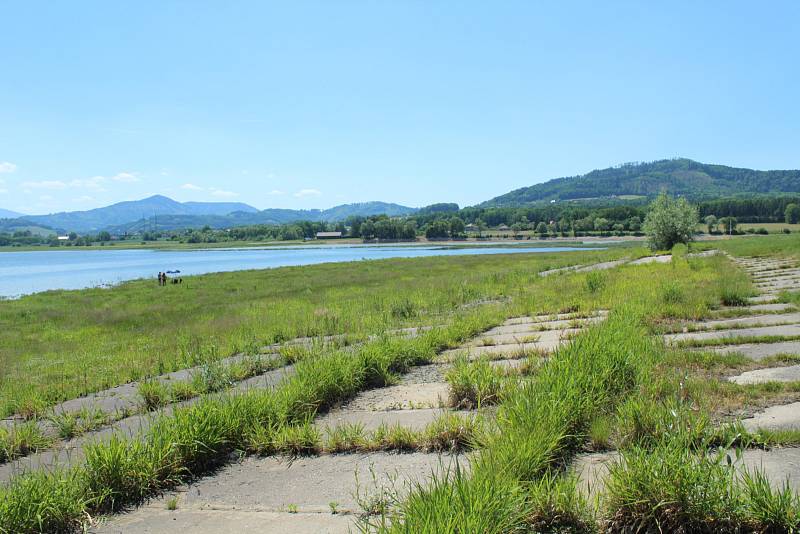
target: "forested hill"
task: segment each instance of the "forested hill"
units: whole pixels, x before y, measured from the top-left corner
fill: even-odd
[[[763,193],[800,192],[800,170],[780,170],[762,171],[701,163],[686,159],[672,159],[645,163],[631,163],[601,170],[595,170],[584,175],[554,179],[547,182],[515,190],[487,201],[481,206],[512,206],[542,201],[588,199],[636,196],[653,197],[663,190],[675,195],[683,195],[693,200],[704,200],[722,196],[730,196],[745,193]]]

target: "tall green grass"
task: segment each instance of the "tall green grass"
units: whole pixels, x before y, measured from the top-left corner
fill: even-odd
[[[497,430],[486,437],[485,446],[471,463],[471,475],[447,474],[430,485],[416,487],[410,497],[401,503],[391,523],[385,518],[376,519],[371,526],[394,532],[464,532],[462,525],[477,525],[486,532],[506,532],[530,529],[534,523],[540,528],[555,527],[568,511],[573,522],[584,522],[585,516],[574,493],[565,490],[558,474],[583,443],[595,414],[610,411],[638,382],[639,378],[661,349],[648,335],[636,312],[623,310],[614,314],[604,323],[590,328],[556,353],[549,364],[542,367],[536,376],[506,396],[497,413]],[[559,488],[560,499],[545,498],[545,488]]]
[[[253,390],[243,393],[205,397],[190,407],[176,409],[173,414],[159,417],[143,435],[132,438],[116,437],[107,442],[87,447],[85,463],[63,472],[22,475],[15,478],[7,488],[0,489],[0,532],[30,532],[68,530],[77,526],[89,515],[117,510],[218,466],[235,450],[252,450],[266,438],[287,448],[291,445],[300,453],[307,444],[313,445],[317,437],[302,434],[309,431],[308,421],[318,412],[343,401],[364,389],[384,385],[413,365],[429,361],[441,350],[452,347],[500,321],[504,311],[495,308],[475,311],[447,327],[433,329],[414,339],[382,338],[366,344],[353,351],[339,351],[306,358],[296,364],[295,373],[274,390]],[[67,503],[54,497],[54,495],[80,495],[75,503]]]
[[[395,503],[395,508],[365,522],[364,528],[388,532],[457,532],[474,531],[491,532],[553,531],[588,532],[600,528],[576,488],[575,479],[564,474],[573,456],[591,439],[607,440],[612,430],[619,433],[622,445],[628,450],[657,451],[657,442],[676,433],[693,438],[683,448],[696,456],[706,443],[718,443],[721,437],[710,431],[707,418],[695,415],[688,404],[663,405],[642,396],[642,388],[654,381],[653,371],[658,363],[666,360],[667,352],[661,341],[648,334],[664,318],[695,318],[720,304],[719,277],[732,267],[726,258],[686,259],[664,266],[646,266],[609,271],[605,289],[599,291],[595,284],[587,284],[587,293],[577,307],[590,306],[594,298],[608,296],[614,310],[605,323],[591,327],[558,352],[534,376],[504,398],[498,409],[496,430],[484,438],[485,447],[471,460],[469,472],[451,472],[435,478],[431,484],[415,486],[408,497]],[[624,514],[618,503],[612,502],[607,517],[612,532],[615,524],[635,533],[639,522],[651,531],[643,508],[630,513],[631,522],[622,521]],[[709,503],[698,503],[697,507],[714,512],[704,527],[727,524],[726,507],[711,509]],[[771,511],[780,518],[789,514],[778,504],[786,498],[767,497],[759,510]],[[627,483],[621,482],[616,487],[623,490]],[[673,392],[679,402],[682,394]],[[658,475],[668,479],[666,471]]]
[[[51,404],[120,384],[218,360],[237,353],[257,353],[260,347],[298,337],[343,334],[359,338],[397,327],[437,324],[466,305],[506,298],[550,284],[536,275],[540,270],[572,264],[599,261],[637,253],[630,249],[611,249],[606,251],[423,258],[342,263],[194,276],[179,287],[159,287],[151,281],[134,281],[109,289],[46,292],[0,303],[0,417],[11,414],[42,415]],[[560,296],[547,290],[538,298],[537,309],[556,305]]]

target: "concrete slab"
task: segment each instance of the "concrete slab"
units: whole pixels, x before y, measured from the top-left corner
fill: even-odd
[[[609,473],[609,466],[620,458],[620,454],[615,451],[585,454],[576,456],[569,469],[578,476],[578,490],[586,497],[592,499],[603,493],[607,477]]]
[[[173,532],[184,526],[191,532],[218,532],[217,526],[224,525],[222,531],[235,532],[253,526],[254,514],[268,512],[287,515],[265,516],[260,532],[315,532],[314,528],[330,528],[336,533],[341,523],[323,520],[321,514],[332,516],[329,503],[336,503],[339,513],[360,512],[357,494],[368,499],[378,498],[388,490],[403,493],[408,483],[415,481],[424,482],[434,473],[454,468],[456,463],[465,468],[469,465],[465,457],[421,453],[407,454],[374,453],[366,454],[331,455],[298,458],[292,461],[278,458],[246,458],[240,463],[229,465],[216,474],[156,499],[128,514],[114,517],[94,531],[98,533],[129,532]],[[178,510],[165,514],[167,500],[178,496]],[[226,511],[221,519],[214,511]],[[286,513],[290,509],[297,514]]]
[[[423,383],[391,386],[364,391],[342,407],[343,410],[354,411],[378,411],[401,410],[437,408],[446,406],[449,393],[449,387],[447,383],[441,382]]]
[[[704,340],[734,338],[744,336],[762,337],[765,336],[800,336],[800,324],[790,324],[792,325],[769,326],[749,328],[743,328],[713,331],[694,332],[675,334],[671,334],[664,336],[665,340],[672,343],[683,341],[694,340],[700,341]]]
[[[561,319],[537,321],[532,320],[526,321],[519,320],[512,322],[506,322],[502,325],[485,332],[478,337],[490,335],[500,332],[506,333],[548,330],[568,328],[574,326],[583,326],[600,322],[606,318],[606,315],[597,315],[599,316],[580,318],[582,317],[576,317]]]
[[[762,428],[772,430],[779,430],[800,429],[800,402],[796,402],[789,404],[770,407],[750,418],[743,419],[742,423],[747,430],[752,431]]]
[[[97,410],[109,415],[127,411],[135,411],[141,406],[142,398],[137,391],[143,381],[136,381],[110,388],[78,398],[65,401],[53,406],[52,411],[59,414],[80,412],[82,409]],[[203,366],[195,366],[151,378],[151,380],[167,384],[190,381],[194,375],[202,370]],[[275,361],[280,357],[276,354],[267,354],[255,356],[248,356],[240,354],[227,358],[221,359],[217,363],[224,366],[229,366],[249,358],[259,358],[263,361]],[[0,426],[4,426],[11,422],[19,420],[19,417],[11,417],[0,420]]]
[[[785,303],[769,303],[765,304],[757,304],[749,306],[741,306],[723,307],[718,310],[720,312],[733,311],[750,312],[756,314],[759,312],[770,312],[793,311],[797,308],[791,304]]]
[[[762,471],[767,477],[774,488],[781,488],[784,481],[788,481],[790,487],[796,492],[800,489],[800,448],[792,447],[785,448],[774,448],[770,450],[753,449],[744,451],[740,466],[745,467],[752,473],[757,469]]]
[[[629,262],[629,265],[639,265],[657,263],[668,263],[672,261],[672,254],[668,255],[663,255],[646,257],[642,258]]]
[[[790,355],[795,354],[800,355],[800,341],[784,341],[786,342],[768,343],[757,343],[709,347],[706,349],[722,354],[739,353],[749,358],[757,361],[768,357],[785,354]]]
[[[506,334],[534,334],[546,331],[554,331],[570,329],[572,321],[575,321],[575,326],[581,327],[588,323],[597,322],[603,318],[596,318],[587,321],[578,319],[536,323],[520,323],[508,325],[503,325],[492,328],[484,332],[472,340],[474,346],[481,338],[488,337],[493,337]]]
[[[776,289],[784,291],[789,290],[796,289],[794,288],[800,289],[800,283],[796,280],[780,280],[776,281],[767,282],[759,283],[755,283],[756,287],[762,289]]]
[[[727,319],[712,320],[692,323],[694,327],[705,330],[732,328],[740,328],[777,325],[792,323],[800,323],[800,312],[791,312],[793,313],[777,314],[751,315],[750,316]]]
[[[748,298],[748,302],[754,304],[773,303],[778,300],[778,294],[763,294],[756,296]]]
[[[551,321],[587,318],[584,313],[559,313],[547,315],[543,314],[532,316],[524,316],[511,318],[505,321],[503,325],[538,323]],[[608,310],[599,310],[590,314],[590,317],[598,317],[605,318],[608,314]]]
[[[53,469],[57,467],[66,467],[80,463],[84,458],[84,447],[88,444],[96,442],[108,442],[116,433],[128,437],[135,436],[147,430],[151,426],[158,416],[171,414],[176,408],[191,405],[203,397],[197,397],[187,401],[173,404],[157,411],[130,416],[115,422],[111,425],[84,434],[67,441],[59,442],[53,447],[13,461],[0,464],[0,483],[6,482],[14,476],[23,472],[42,469]],[[271,387],[277,384],[292,372],[293,366],[271,371],[252,380],[260,380],[259,384],[252,382],[248,387],[242,387],[242,382],[234,390],[239,389],[243,390],[259,387]]]
[[[768,382],[789,382],[800,381],[800,365],[793,365],[795,366],[779,367],[761,369],[745,372],[739,375],[727,378],[730,381],[741,385],[750,384],[756,384]]]
[[[447,413],[454,413],[450,410],[437,408],[435,409],[417,409],[384,411],[341,409],[330,412],[315,421],[315,425],[322,429],[331,428],[345,424],[355,424],[362,425],[366,431],[371,431],[383,425],[392,427],[397,425],[414,430],[422,430],[429,424]]]
[[[181,509],[171,511],[164,509],[150,509],[146,516],[135,513],[103,520],[88,532],[100,534],[158,534],[168,532],[184,532],[196,534],[216,534],[220,532],[294,534],[346,534],[355,531],[356,516],[349,514],[269,512],[211,508],[207,509]]]
[[[476,358],[482,356],[503,356],[510,358],[521,356],[527,353],[539,352],[546,353],[550,353],[569,340],[567,337],[551,336],[542,335],[537,342],[508,344],[502,345],[469,347],[465,347],[446,351],[441,354],[441,358],[446,360],[454,358],[461,354],[464,354],[471,358]],[[549,334],[552,332],[544,332],[541,334]]]

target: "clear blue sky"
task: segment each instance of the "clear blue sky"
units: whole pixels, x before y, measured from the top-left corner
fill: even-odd
[[[635,2],[437,1],[201,2],[197,1],[59,2],[8,0],[0,4],[0,207],[30,213],[90,208],[158,193],[180,200],[239,200],[259,207],[327,207],[346,202],[385,200],[416,206],[445,200],[470,205],[522,186],[624,162],[683,156],[703,161],[764,169],[800,168],[800,2]]]

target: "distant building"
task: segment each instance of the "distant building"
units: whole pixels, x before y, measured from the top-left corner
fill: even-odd
[[[498,230],[503,231],[507,231],[511,229],[505,224],[500,224],[502,225],[498,226]]]
[[[58,241],[67,241],[69,240],[69,236],[57,236]]]
[[[332,239],[341,238],[343,234],[342,233],[341,231],[334,231],[330,232],[317,232],[316,234],[316,238],[319,239]]]
[[[465,227],[465,231],[468,232],[478,232],[479,230],[478,226],[474,224],[467,224]]]

